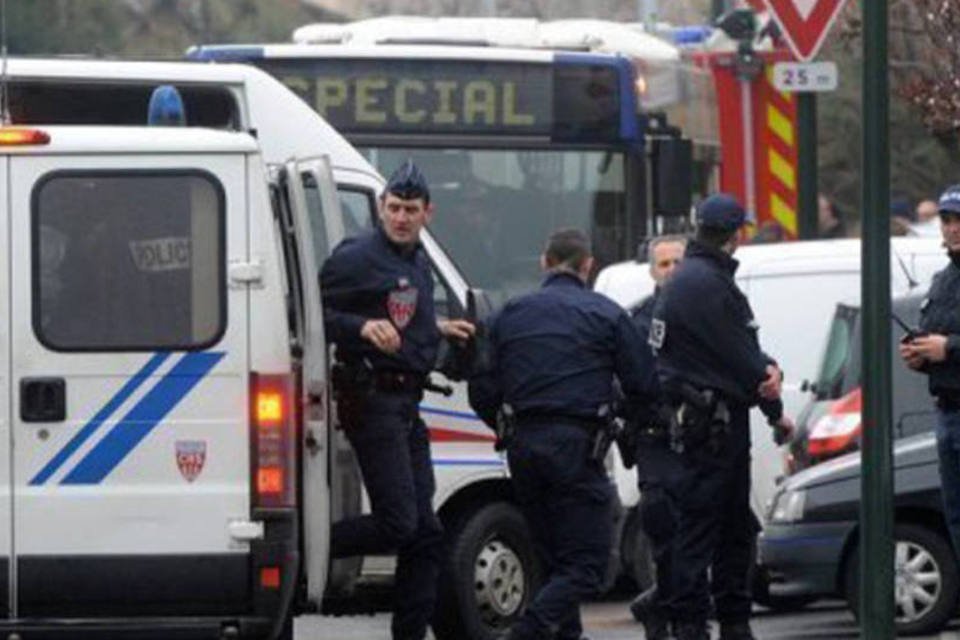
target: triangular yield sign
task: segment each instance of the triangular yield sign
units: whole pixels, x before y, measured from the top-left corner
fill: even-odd
[[[843,7],[845,0],[764,0],[767,7],[772,13],[780,26],[787,41],[795,55],[800,61],[808,61],[814,58],[818,52],[830,27]]]

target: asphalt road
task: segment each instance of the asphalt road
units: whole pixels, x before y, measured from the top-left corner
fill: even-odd
[[[812,639],[837,640],[860,638],[860,633],[853,617],[841,602],[828,602],[815,605],[800,613],[783,614],[758,609],[753,620],[755,635],[762,640],[808,640]],[[307,616],[296,621],[295,638],[301,640],[389,640],[389,616],[384,613],[372,616],[332,618],[320,616]],[[626,601],[590,603],[583,608],[586,635],[592,640],[642,640],[642,628],[634,622],[626,608]],[[960,620],[956,620],[941,634],[926,636],[912,636],[916,640],[960,640]]]

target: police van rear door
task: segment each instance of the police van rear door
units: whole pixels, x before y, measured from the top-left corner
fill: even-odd
[[[322,306],[319,278],[320,265],[335,242],[339,241],[337,231],[322,222],[328,218],[341,219],[340,206],[336,196],[336,188],[327,157],[286,163],[282,173],[283,199],[287,206],[285,225],[293,245],[288,251],[295,253],[301,291],[304,334],[303,386],[305,394],[304,432],[306,436],[303,461],[304,544],[304,560],[309,598],[317,604],[321,601],[328,585],[329,547],[329,525],[345,515],[341,507],[344,497],[359,493],[359,488],[342,486],[341,459],[339,441],[343,435],[327,428],[332,423],[327,385],[327,348],[323,333]],[[349,581],[353,574],[339,579]],[[332,580],[338,581],[336,568]],[[351,480],[349,484],[359,484],[359,480]]]
[[[12,554],[12,537],[10,467],[11,438],[10,429],[10,373],[9,288],[9,270],[5,267],[0,270],[0,301],[7,305],[6,311],[0,314],[0,335],[8,338],[0,340],[0,616],[8,616],[10,561]],[[11,197],[8,188],[9,156],[0,156],[0,193],[4,194],[0,200],[0,247],[10,247],[8,235]]]
[[[250,598],[250,463],[247,287],[228,286],[227,265],[248,262],[245,155],[237,153],[143,153],[132,139],[103,154],[65,153],[14,157],[10,162],[11,235],[10,239],[13,385],[14,574],[13,615],[20,617],[201,615],[243,610]]]

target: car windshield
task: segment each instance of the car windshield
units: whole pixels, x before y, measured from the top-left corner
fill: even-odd
[[[844,382],[848,377],[848,368],[850,364],[854,329],[859,312],[859,308],[842,305],[837,306],[815,384],[816,400],[830,400],[839,398],[848,391],[844,387]]]
[[[603,151],[489,149],[454,149],[394,148],[363,148],[368,158],[384,175],[388,175],[407,158],[411,158],[423,171],[429,183],[436,212],[430,226],[432,232],[461,269],[471,286],[486,290],[497,307],[513,295],[535,289],[542,278],[539,261],[548,233],[560,227],[575,227],[589,232],[599,268],[626,255],[626,180],[623,154]]]

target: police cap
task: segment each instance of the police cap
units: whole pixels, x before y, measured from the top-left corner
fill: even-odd
[[[947,188],[940,197],[938,203],[938,213],[942,215],[960,215],[960,185],[954,185]]]
[[[710,196],[701,201],[696,210],[696,215],[698,226],[727,231],[736,231],[746,223],[746,211],[733,195],[723,193],[719,193]]]
[[[414,164],[412,160],[408,159],[399,167],[391,175],[383,192],[391,194],[405,200],[423,199],[425,205],[430,203],[430,194],[426,179],[418,167]]]

